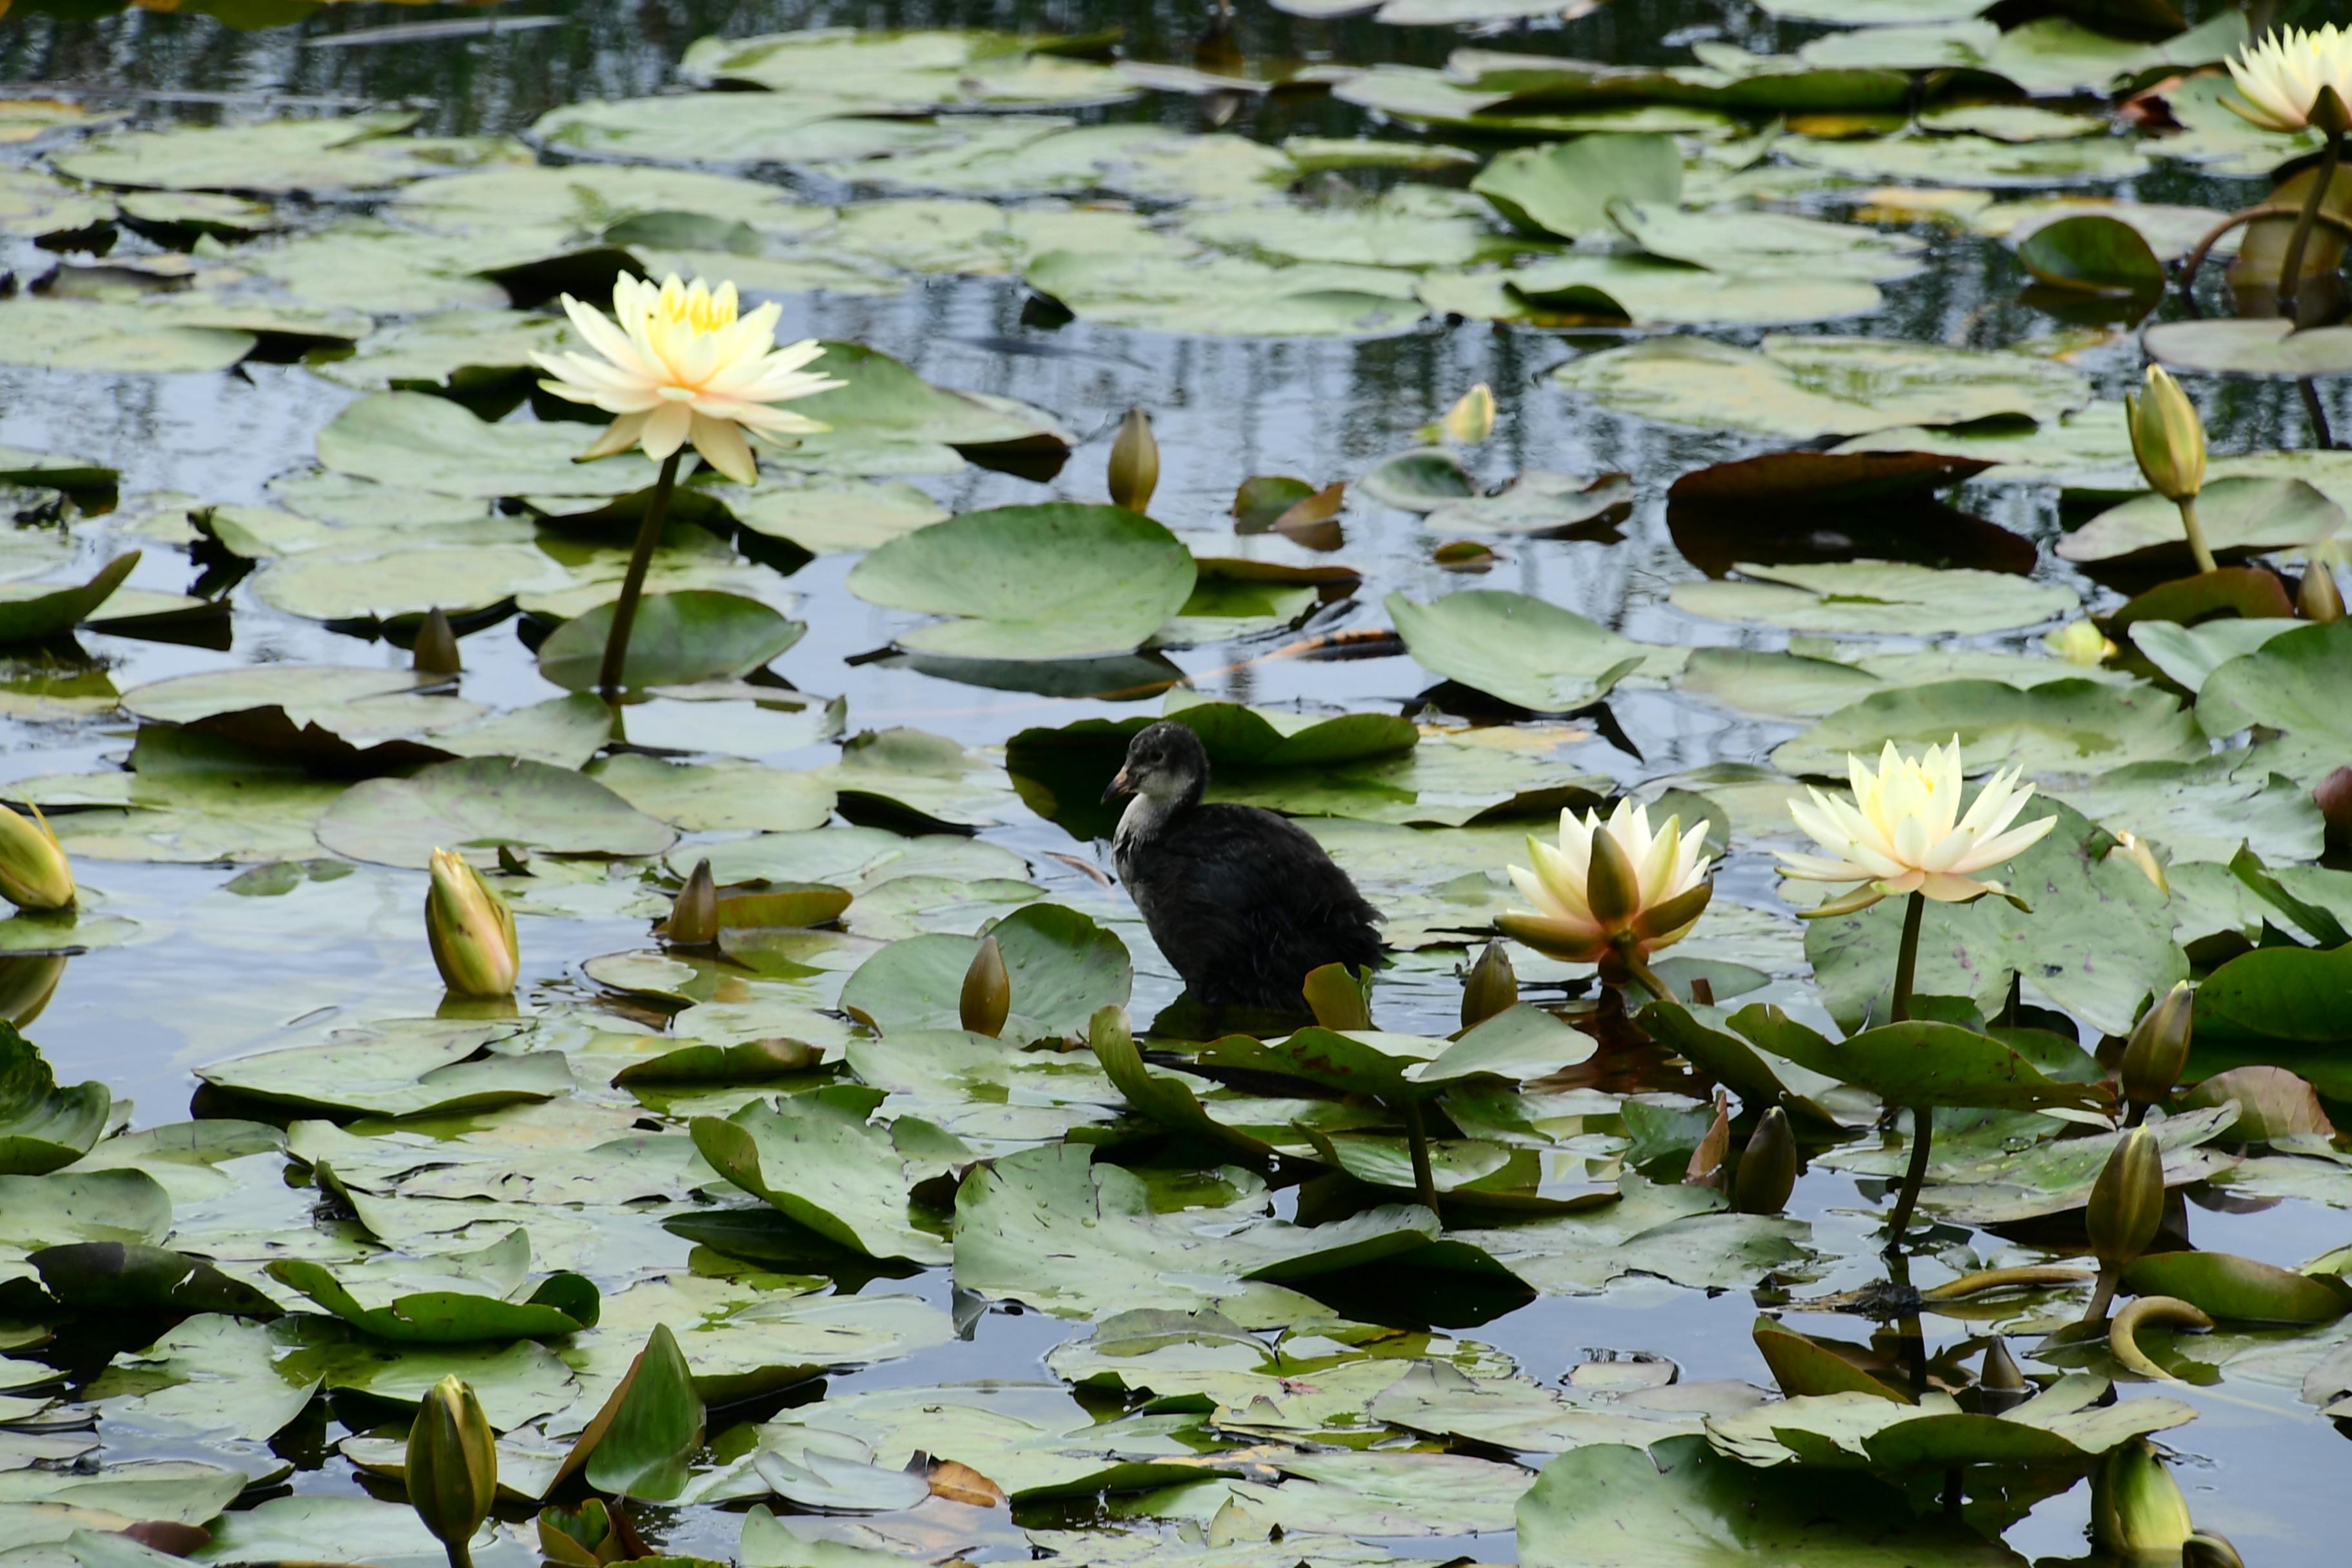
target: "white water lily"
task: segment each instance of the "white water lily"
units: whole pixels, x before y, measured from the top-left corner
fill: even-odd
[[[1712,891],[1705,878],[1712,858],[1703,853],[1707,826],[1701,822],[1684,834],[1677,817],[1669,817],[1654,836],[1643,805],[1622,798],[1606,822],[1590,809],[1580,822],[1565,809],[1561,814],[1557,848],[1531,836],[1528,840],[1533,868],[1512,866],[1509,875],[1536,912],[1511,911],[1497,918],[1503,933],[1562,961],[1591,963],[1629,949],[1636,958],[1678,941],[1695,925]]]
[[[2056,825],[2055,816],[2014,829],[2011,826],[2032,796],[2032,785],[2020,786],[2014,767],[1988,780],[1965,815],[1961,815],[1962,767],[1958,735],[1946,746],[1930,748],[1918,759],[1905,756],[1887,742],[1874,775],[1859,756],[1848,756],[1853,799],[1840,800],[1809,788],[1810,801],[1790,801],[1792,818],[1829,856],[1778,851],[1786,876],[1796,879],[1863,884],[1810,912],[1811,918],[1857,911],[1885,897],[1916,892],[1940,902],[1964,902],[2005,889],[1975,875],[2009,860],[2036,844]]]
[[[726,478],[747,485],[756,480],[756,465],[745,432],[765,438],[823,432],[828,426],[773,405],[841,386],[844,383],[803,369],[824,352],[814,338],[778,349],[773,338],[782,308],[772,302],[740,316],[735,285],[724,281],[714,290],[702,278],[686,285],[675,273],[659,285],[625,275],[614,280],[613,320],[567,295],[561,300],[573,326],[599,355],[534,353],[532,359],[552,378],[540,384],[550,394],[617,415],[606,432],[581,455],[583,461],[639,447],[655,460],[667,458],[688,442]]]
[[[2331,87],[2341,103],[2352,106],[2352,30],[2331,24],[2310,31],[2288,26],[2244,47],[2239,58],[2226,62],[2241,98],[2223,95],[2222,103],[2241,117],[2263,129],[2284,132],[2295,132],[2314,124],[2321,90]]]

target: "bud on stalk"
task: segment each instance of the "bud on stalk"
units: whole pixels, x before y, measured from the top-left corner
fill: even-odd
[[[2092,1480],[2092,1532],[2096,1546],[2126,1558],[2178,1562],[2194,1529],[2184,1496],[2159,1458],[2144,1439],[2137,1439],[2110,1450]]]
[[[2190,1050],[2194,993],[2184,980],[2151,1006],[2136,1026],[2118,1067],[2122,1096],[2131,1107],[2129,1123],[2137,1127],[2149,1107],[2161,1103],[2178,1084]]]
[[[1160,454],[1149,417],[1139,408],[1129,409],[1114,441],[1108,461],[1107,479],[1109,497],[1114,505],[1139,513],[1148,510],[1160,477]]]
[[[413,668],[419,674],[437,676],[457,675],[463,668],[457,637],[446,614],[437,606],[430,610],[418,629],[412,646]]]
[[[1753,1215],[1773,1215],[1782,1211],[1792,1191],[1799,1166],[1799,1152],[1786,1112],[1777,1105],[1765,1111],[1748,1142],[1734,1175],[1733,1205],[1738,1212]]]
[[[2200,1531],[2191,1535],[2184,1544],[2182,1555],[2182,1568],[2245,1568],[2242,1557],[2227,1538],[2211,1532]]]
[[[1009,973],[997,939],[992,935],[984,937],[965,974],[960,996],[960,1022],[965,1030],[994,1037],[1000,1036],[1009,1016],[1010,994]]]
[[[497,1457],[492,1432],[475,1392],[454,1373],[444,1378],[426,1395],[411,1427],[404,1463],[405,1480],[412,1506],[425,1527],[444,1544],[451,1568],[470,1568],[470,1542],[489,1514],[497,1490]]]
[[[1501,941],[1490,942],[1466,978],[1461,1004],[1460,1019],[1465,1030],[1505,1011],[1517,1003],[1517,987],[1515,972]]]
[[[676,898],[666,928],[666,939],[673,946],[704,946],[717,942],[719,927],[716,885],[707,858],[698,862]]]
[[[2127,425],[2135,457],[2150,488],[2174,502],[2195,498],[2201,490],[2207,462],[2205,436],[2198,411],[2178,382],[2163,367],[2149,366],[2142,392],[2126,396]],[[2200,563],[2200,570],[2211,570],[2210,564]]]
[[[2297,597],[2297,612],[2303,619],[2318,624],[2342,620],[2346,614],[2345,603],[2334,574],[2331,552],[2315,550],[2307,563]]]
[[[2029,1384],[2002,1339],[1996,1338],[1985,1348],[1978,1384],[1981,1414],[1998,1415],[2016,1406],[2028,1397]]]
[[[448,991],[461,997],[489,999],[511,995],[519,977],[519,948],[513,915],[504,901],[469,864],[457,854],[436,848],[431,855],[431,879],[425,908],[426,931],[434,959]]]
[[[2096,1179],[2085,1210],[2085,1226],[2092,1251],[2100,1263],[2101,1272],[2084,1322],[2103,1321],[2121,1271],[2142,1255],[2155,1237],[2162,1221],[2165,1195],[2161,1152],[2151,1131],[2137,1126],[2125,1134]]]
[[[20,909],[34,911],[63,910],[75,905],[76,887],[68,858],[37,807],[34,805],[30,820],[13,810],[0,805],[0,897]]]

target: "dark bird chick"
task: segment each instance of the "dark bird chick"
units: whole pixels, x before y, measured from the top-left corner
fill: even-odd
[[[1255,806],[1202,803],[1211,770],[1198,734],[1181,722],[1160,721],[1136,734],[1104,798],[1132,795],[1114,837],[1114,863],[1158,945],[1198,1001],[1207,1005],[1304,1010],[1303,982],[1308,973],[1329,963],[1369,968],[1380,961],[1379,914],[1310,835],[1281,816]]]

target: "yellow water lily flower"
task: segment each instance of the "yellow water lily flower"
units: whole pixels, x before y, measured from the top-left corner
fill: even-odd
[[[612,320],[566,294],[561,300],[572,324],[601,358],[576,353],[534,353],[531,358],[552,378],[540,384],[547,393],[617,415],[610,427],[581,457],[585,461],[639,447],[655,460],[667,458],[688,442],[718,471],[738,483],[754,483],[757,468],[745,432],[765,438],[823,432],[828,426],[773,405],[841,386],[843,382],[803,369],[824,352],[814,338],[778,349],[773,339],[782,307],[772,302],[740,316],[735,285],[724,281],[714,289],[702,278],[686,285],[675,273],[659,285],[625,275],[614,280]]]
[[[2226,62],[2241,98],[2223,95],[2221,102],[2248,121],[2265,130],[2294,133],[2314,124],[2322,89],[2333,88],[2340,109],[2352,101],[2352,30],[2332,24],[2315,29],[2284,28],[2243,48],[2239,58]]]
[[[1887,742],[1874,775],[1859,756],[1848,756],[1853,799],[1840,801],[1809,787],[1810,801],[1790,800],[1791,816],[1829,855],[1780,852],[1784,875],[1796,879],[1863,884],[1808,913],[1811,918],[1853,912],[1890,896],[1916,892],[1940,902],[1967,902],[1990,893],[2006,895],[2000,884],[1978,879],[1974,875],[2005,862],[2038,843],[2057,823],[2054,815],[2017,829],[2010,826],[2033,795],[2032,785],[2019,786],[2016,768],[1998,774],[1985,784],[1964,816],[1961,813],[1962,765],[1958,735],[1948,746],[1931,747],[1918,759],[1905,756]]]
[[[1533,868],[1509,867],[1510,877],[1536,912],[1509,911],[1496,920],[1502,932],[1553,958],[1590,963],[1628,951],[1635,960],[1682,939],[1704,910],[1713,888],[1704,879],[1712,859],[1703,852],[1707,828],[1703,822],[1682,833],[1678,817],[1669,817],[1654,836],[1643,805],[1622,798],[1605,822],[1591,809],[1580,822],[1568,810],[1561,813],[1557,848],[1532,837],[1527,839]]]

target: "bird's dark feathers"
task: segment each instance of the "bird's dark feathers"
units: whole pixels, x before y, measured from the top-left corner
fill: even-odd
[[[1255,806],[1198,804],[1195,793],[1150,830],[1118,845],[1118,867],[1158,946],[1203,1005],[1304,1010],[1303,982],[1309,971],[1335,962],[1355,968],[1375,967],[1381,960],[1380,915],[1310,835],[1286,818]],[[1165,756],[1165,740],[1150,754]]]

